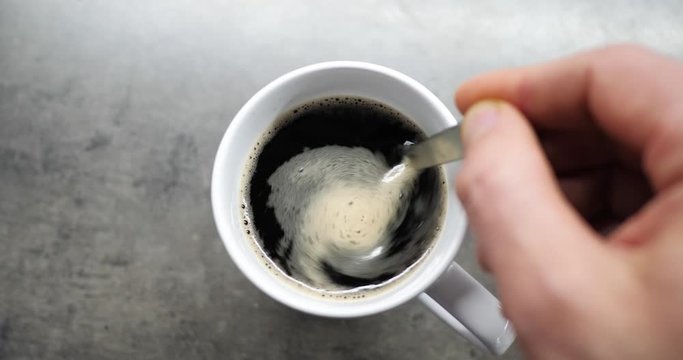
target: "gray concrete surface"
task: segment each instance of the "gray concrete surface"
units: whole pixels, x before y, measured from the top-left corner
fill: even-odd
[[[424,83],[452,109],[451,96],[455,87],[468,77],[490,69],[525,64],[616,41],[638,41],[680,58],[683,54],[682,1],[362,1],[157,1],[0,0],[0,359],[456,359],[490,359],[488,355],[467,344],[415,301],[377,316],[350,320],[331,320],[304,315],[279,305],[252,286],[231,263],[215,231],[209,204],[209,179],[214,152],[232,116],[255,91],[282,73],[305,64],[332,59],[366,60],[396,68]],[[491,281],[476,267],[470,238],[457,259],[491,287]],[[503,359],[520,359],[520,350],[514,347]]]

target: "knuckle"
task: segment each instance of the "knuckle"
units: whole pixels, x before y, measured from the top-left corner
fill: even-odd
[[[538,96],[536,89],[536,81],[529,72],[521,72],[520,74],[514,90],[515,97],[513,101],[522,113],[530,113],[533,106],[534,101]],[[511,107],[513,111],[518,111],[510,105],[506,103],[505,105]]]
[[[633,43],[627,43],[623,44],[620,44],[608,46],[597,51],[602,55],[611,59],[619,61],[620,60],[624,60],[624,58],[631,58],[635,56],[640,56],[650,54],[652,53],[652,50],[642,45]]]
[[[617,45],[613,45],[597,50],[596,54],[599,55],[594,58],[592,65],[594,73],[599,73],[612,70],[615,66],[631,68],[643,66],[642,65],[643,60],[655,56],[655,53],[650,49],[642,45],[634,44],[621,44]]]

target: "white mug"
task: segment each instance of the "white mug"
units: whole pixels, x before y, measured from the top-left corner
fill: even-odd
[[[459,266],[453,260],[462,242],[467,225],[466,216],[456,195],[452,184],[458,169],[458,163],[445,165],[448,191],[446,215],[443,228],[427,256],[395,286],[371,296],[352,301],[341,301],[319,297],[297,289],[276,276],[260,262],[249,237],[245,235],[242,225],[241,175],[246,165],[248,156],[261,135],[280,114],[295,106],[317,98],[342,95],[369,98],[389,105],[417,123],[429,135],[458,123],[441,101],[420,83],[401,73],[381,66],[359,62],[340,61],[315,64],[292,71],[273,81],[258,92],[244,105],[231,122],[220,144],[214,163],[211,186],[212,207],[217,228],[227,250],[235,264],[262,291],[284,304],[307,313],[328,317],[347,318],[373,314],[390,309],[416,297],[460,334],[474,343],[496,354],[501,354],[514,342],[515,335],[510,323],[502,316],[498,300]]]

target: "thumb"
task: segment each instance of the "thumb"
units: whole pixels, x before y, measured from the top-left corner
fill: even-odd
[[[529,121],[512,105],[498,101],[484,101],[471,106],[465,116],[462,133],[465,150],[465,157],[457,181],[457,191],[468,215],[477,240],[480,263],[494,274],[501,287],[505,285],[505,278],[518,279],[538,271],[565,266],[581,266],[581,259],[590,246],[598,246],[597,236],[565,199]]]

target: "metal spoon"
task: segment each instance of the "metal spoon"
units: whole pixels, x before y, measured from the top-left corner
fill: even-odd
[[[456,125],[433,135],[420,143],[408,146],[404,151],[405,160],[401,163],[419,170],[462,159],[463,155],[463,148],[460,133],[460,126]],[[366,254],[350,253],[343,251],[334,252],[328,261],[335,271],[348,276],[363,278],[371,277],[372,273],[382,274],[386,265],[382,262],[389,247],[380,244],[371,252]]]
[[[407,148],[405,156],[410,159],[410,166],[416,169],[423,169],[458,160],[463,157],[463,148],[460,133],[460,125],[456,125],[431,136],[423,141]]]

